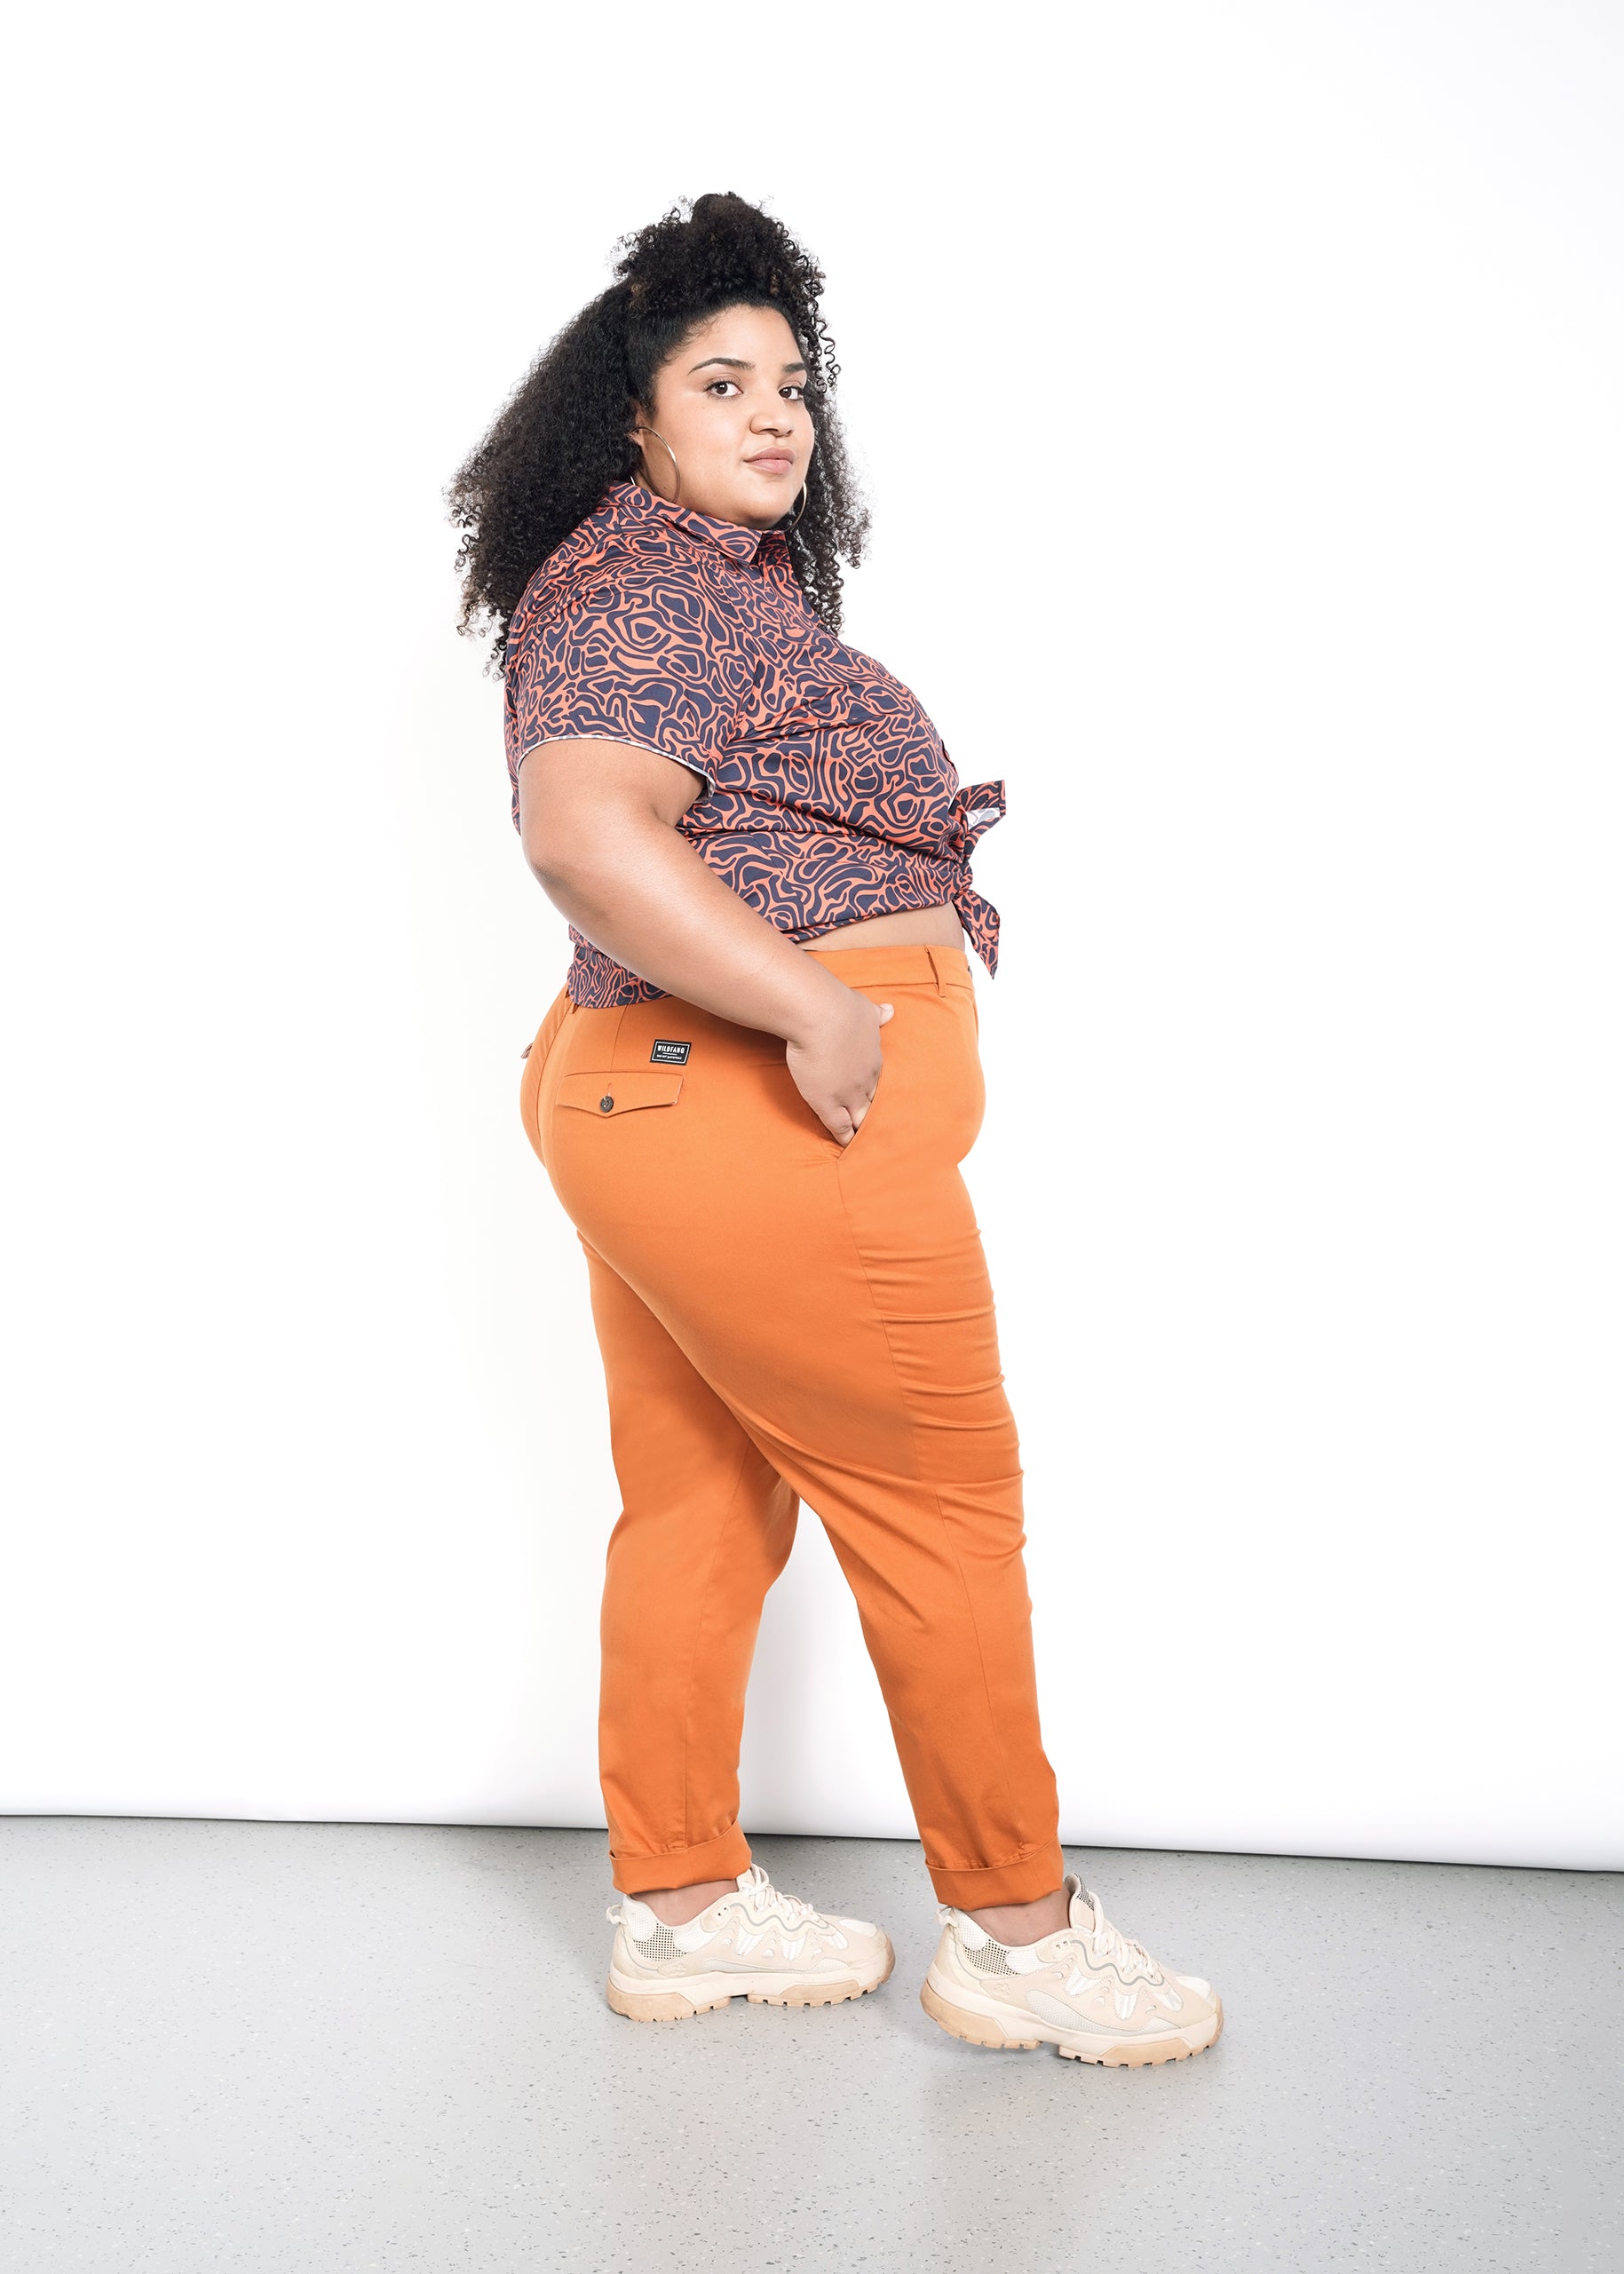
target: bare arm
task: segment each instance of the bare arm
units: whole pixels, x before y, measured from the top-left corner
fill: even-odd
[[[867,1110],[882,1066],[878,1029],[892,1013],[844,984],[748,907],[677,833],[676,823],[702,788],[689,769],[649,751],[604,741],[581,740],[542,744],[527,755],[519,773],[521,838],[527,860],[551,900],[582,935],[654,986],[735,1023],[783,1036],[788,1069],[808,1105],[839,1141],[849,1142]]]

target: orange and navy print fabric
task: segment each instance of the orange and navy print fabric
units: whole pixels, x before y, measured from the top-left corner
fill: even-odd
[[[999,914],[970,881],[973,845],[1006,810],[1002,780],[963,787],[939,735],[913,693],[874,659],[836,639],[805,601],[781,530],[756,531],[675,505],[631,480],[619,482],[534,574],[511,622],[505,650],[505,742],[517,828],[519,768],[537,745],[561,739],[605,739],[647,749],[690,768],[706,786],[676,827],[742,899],[792,939],[805,941],[842,923],[891,912],[952,903],[990,973],[996,971]],[[663,992],[627,970],[571,928],[574,955],[565,986],[573,1002],[595,1009],[661,999]]]

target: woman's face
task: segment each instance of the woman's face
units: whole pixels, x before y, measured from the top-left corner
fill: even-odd
[[[648,432],[632,436],[642,453],[641,479],[661,496],[749,528],[766,528],[795,508],[812,456],[815,434],[803,395],[807,369],[788,321],[775,309],[740,305],[725,309],[694,330],[654,376],[654,401],[633,411],[637,422],[657,430],[669,451]]]

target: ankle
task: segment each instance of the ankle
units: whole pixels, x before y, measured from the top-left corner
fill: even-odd
[[[994,1906],[966,1910],[966,1913],[1000,1944],[1015,1946],[1029,1945],[1065,1928],[1069,1922],[1069,1906],[1066,1890],[1063,1886],[1027,1904]]]
[[[646,1905],[661,1922],[672,1927],[688,1922],[721,1896],[734,1890],[735,1882],[731,1879],[717,1879],[685,1886],[638,1891],[635,1899]]]

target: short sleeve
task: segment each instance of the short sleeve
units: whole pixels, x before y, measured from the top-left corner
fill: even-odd
[[[738,719],[741,690],[734,629],[702,582],[658,569],[638,569],[543,598],[518,630],[506,670],[506,742],[516,809],[519,769],[530,750],[549,741],[589,738],[621,742],[652,751],[691,769],[714,789],[717,764]]]

